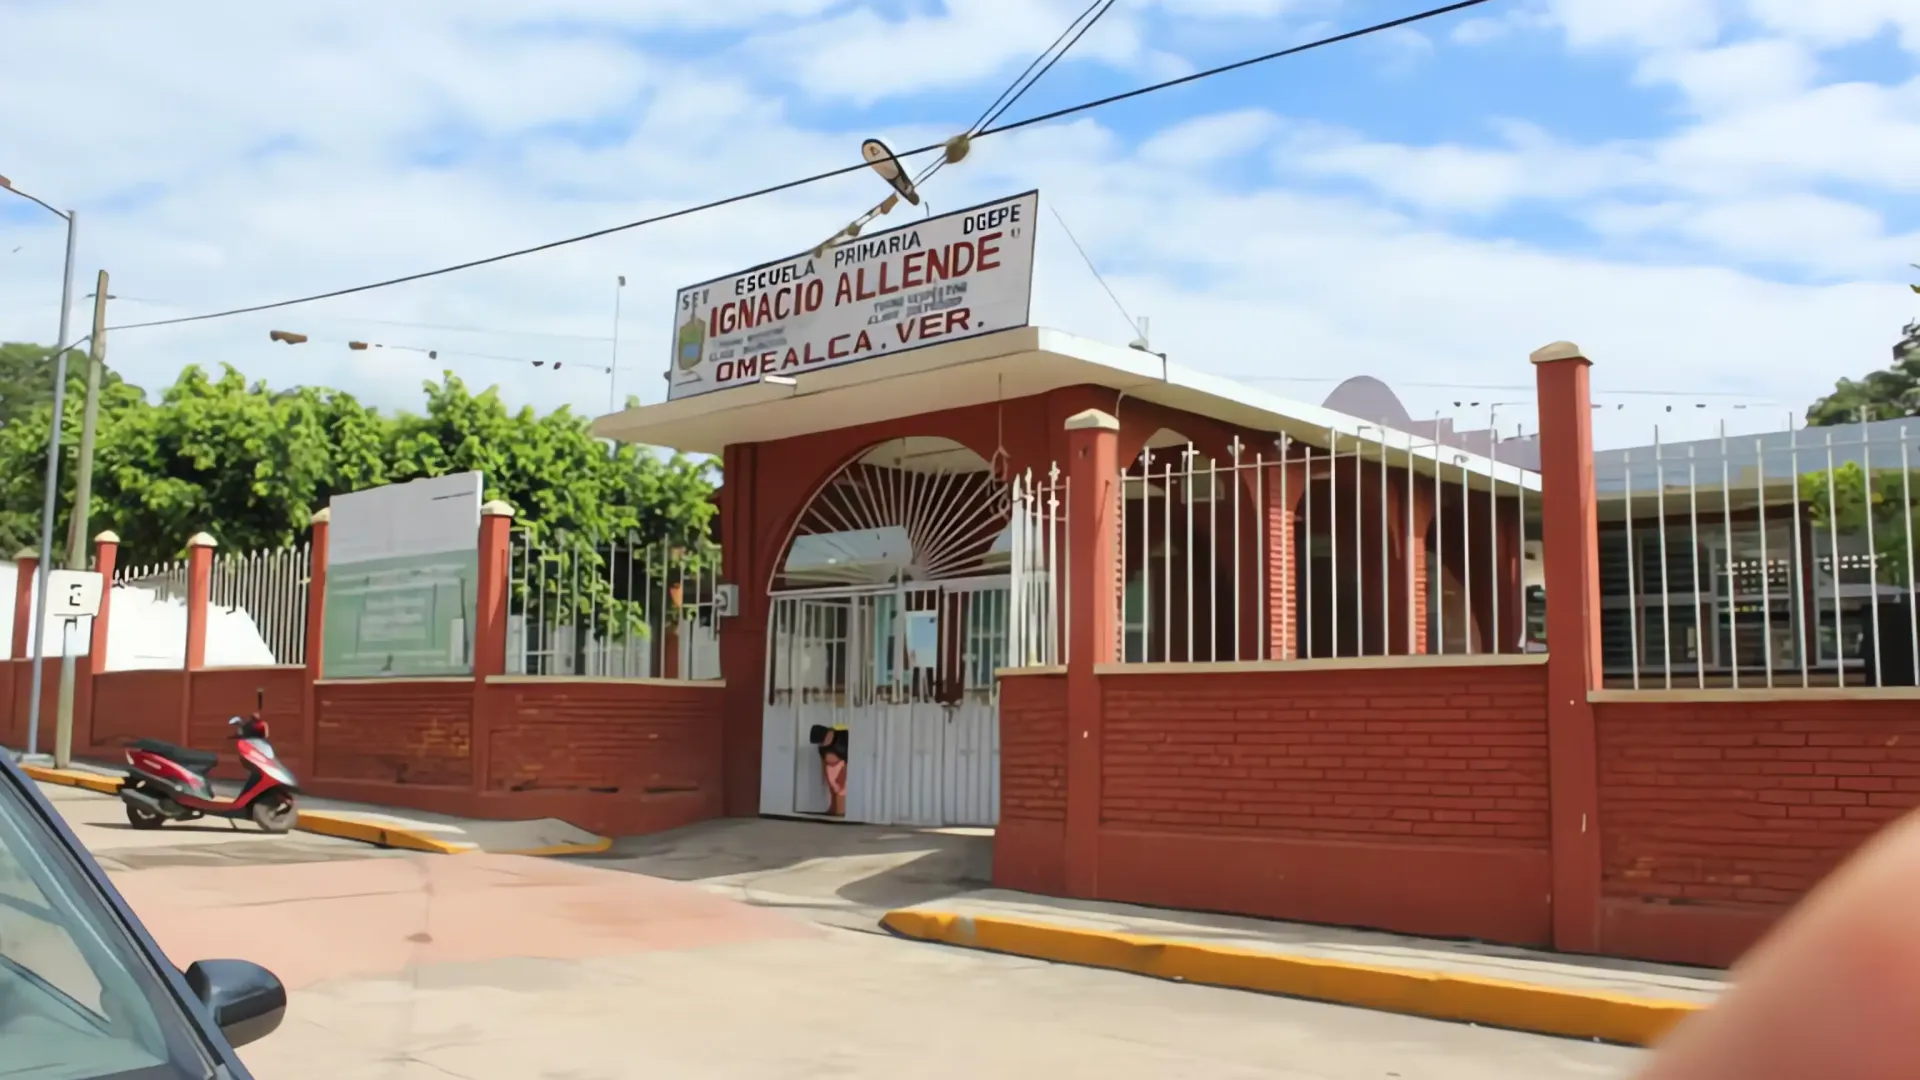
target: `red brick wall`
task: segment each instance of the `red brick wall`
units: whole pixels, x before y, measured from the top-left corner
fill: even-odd
[[[122,760],[121,746],[127,739],[150,738],[171,742],[180,739],[182,704],[184,700],[186,673],[178,668],[106,672],[94,677],[94,704],[91,733],[91,750],[97,755],[116,761]]]
[[[1066,785],[1066,681],[1064,675],[1020,675],[1000,679],[1000,814],[995,836],[993,881],[1001,887],[1043,893],[1064,892]]]
[[[1920,805],[1920,712],[1911,701],[1748,701],[1733,702],[1605,702],[1597,705],[1603,882],[1608,922],[1615,930],[1609,949],[1660,959],[1723,964],[1885,823]],[[1718,914],[1733,927],[1713,935],[1696,925]],[[1670,931],[1641,925],[1651,918],[1676,926]],[[1681,915],[1648,909],[1695,908]]]
[[[1001,680],[1000,726],[1001,800],[999,820],[1063,822],[1066,808],[1066,701],[1064,676],[1027,675]]]
[[[235,715],[251,715],[256,709],[256,689],[264,692],[263,718],[268,722],[270,738],[276,752],[299,777],[308,763],[307,748],[303,745],[304,669],[299,667],[203,669],[192,673],[188,718],[188,736],[191,747],[219,752],[223,760],[216,776],[238,778],[244,775],[231,741],[232,731],[227,722]]]
[[[318,712],[312,770],[316,778],[421,785],[470,785],[472,780],[471,747],[473,684],[469,681],[396,681],[320,683],[316,689]]]
[[[488,690],[492,711],[489,790],[582,790],[639,795],[716,795],[720,770],[719,701],[715,686],[697,683],[554,683],[494,683]]]
[[[1231,674],[1129,675],[1104,678],[1105,726],[1102,813],[1105,822],[1166,828],[1235,828],[1296,837],[1355,838],[1410,843],[1438,841],[1544,847],[1549,833],[1543,666],[1415,668]]]
[[[1100,890],[1109,899],[1531,944],[1550,939],[1550,884],[1544,664],[1104,675],[1104,705]]]

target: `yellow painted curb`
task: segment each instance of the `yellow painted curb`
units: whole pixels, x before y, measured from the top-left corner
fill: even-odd
[[[327,811],[301,810],[295,826],[302,831],[391,848],[451,855],[478,853],[484,850],[474,843],[442,840],[425,830],[368,821]],[[113,795],[118,793],[123,777],[93,772],[24,764],[20,767],[31,779]],[[612,847],[612,839],[596,836],[592,841],[560,844],[499,853],[543,857],[603,853]]]
[[[105,794],[118,794],[121,782],[119,777],[77,770],[60,769],[36,765],[24,764],[20,767],[26,775],[38,781],[82,788]]]
[[[302,831],[366,843],[382,847],[449,855],[463,854],[480,850],[475,845],[442,840],[425,831],[342,816],[325,811],[301,810],[296,825]]]
[[[1264,992],[1416,1016],[1639,1046],[1651,1045],[1703,1005],[1430,971],[1391,968],[1003,918],[906,909],[888,912],[881,923],[892,932],[915,939],[1207,985]]]

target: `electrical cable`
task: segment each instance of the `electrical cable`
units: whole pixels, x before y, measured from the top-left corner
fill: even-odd
[[[490,265],[740,203],[871,168],[864,160],[850,165],[586,233],[426,271],[290,299],[194,315],[118,325],[107,329],[117,331],[193,323],[295,306],[385,288]],[[1459,0],[1447,5],[1141,87],[981,130],[973,138],[1011,132],[1287,57],[1441,17],[1493,2],[1489,0]],[[945,141],[896,155],[905,158],[945,149]]]

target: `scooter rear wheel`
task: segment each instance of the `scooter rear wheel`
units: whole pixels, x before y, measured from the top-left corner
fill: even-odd
[[[250,807],[249,813],[255,824],[264,831],[273,834],[284,834],[290,831],[297,821],[298,814],[293,798],[281,791],[263,796]]]
[[[163,825],[165,820],[164,816],[148,809],[130,804],[125,804],[126,814],[130,827],[136,830],[153,830],[158,829]]]

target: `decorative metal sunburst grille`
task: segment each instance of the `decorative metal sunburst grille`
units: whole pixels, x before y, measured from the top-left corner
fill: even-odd
[[[1005,572],[1010,558],[1006,533],[1011,511],[1009,486],[994,479],[985,462],[951,443],[939,450],[917,452],[903,439],[877,448],[839,471],[816,495],[801,518],[783,564],[779,588],[875,585],[901,581],[935,582]]]

